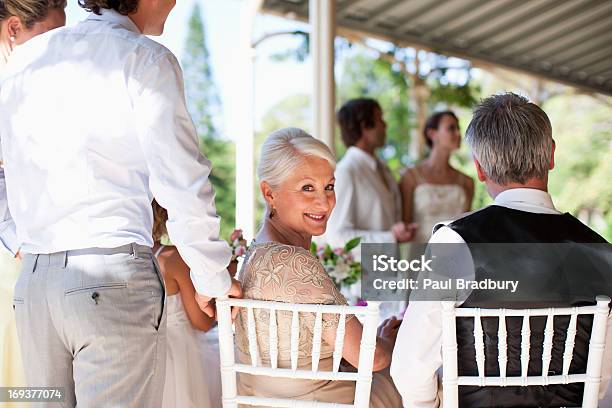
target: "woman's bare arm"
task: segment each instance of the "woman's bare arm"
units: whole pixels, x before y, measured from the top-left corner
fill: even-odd
[[[417,185],[417,183],[411,171],[407,169],[401,178],[399,185],[400,190],[402,198],[402,221],[408,224],[413,222],[413,209],[414,191]]]
[[[214,325],[214,320],[203,312],[198,305],[195,299],[196,292],[190,277],[190,271],[188,266],[182,259],[176,248],[172,248],[172,253],[170,253],[166,263],[166,267],[178,284],[181,298],[187,315],[192,326],[196,329],[204,331],[210,330]]]

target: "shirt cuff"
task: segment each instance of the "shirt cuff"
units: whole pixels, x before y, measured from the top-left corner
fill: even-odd
[[[190,276],[195,288],[196,292],[202,295],[210,297],[217,297],[225,295],[229,290],[231,286],[231,279],[228,271],[226,268],[213,276],[195,273],[192,269],[190,272]]]
[[[11,222],[0,234],[0,241],[3,247],[8,251],[15,257],[18,251],[22,243],[18,241],[15,227],[14,223]]]

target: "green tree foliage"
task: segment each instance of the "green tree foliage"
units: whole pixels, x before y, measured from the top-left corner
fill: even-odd
[[[608,240],[612,240],[612,161],[612,119],[610,106],[606,106],[588,96],[564,95],[549,100],[543,107],[550,117],[553,127],[553,137],[556,141],[555,168],[550,174],[550,191],[557,207],[562,211],[571,212],[600,233]]]
[[[210,55],[206,43],[205,28],[199,3],[195,2],[188,24],[188,30],[182,62],[184,72],[185,90],[189,111],[201,138],[209,138],[216,137],[217,133],[214,122],[214,117],[220,112],[220,102],[216,90],[210,62]]]
[[[221,107],[217,93],[211,68],[210,57],[206,44],[205,29],[201,10],[199,5],[196,1],[188,25],[188,31],[182,63],[184,71],[185,91],[188,108],[197,130],[200,141],[201,151],[212,162],[213,168],[209,177],[216,193],[216,201],[217,212],[221,218],[221,238],[228,238],[235,225],[235,147],[233,143],[223,139],[218,136],[215,120],[220,115]]]

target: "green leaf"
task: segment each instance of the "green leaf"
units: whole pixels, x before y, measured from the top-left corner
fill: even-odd
[[[362,237],[357,237],[350,240],[346,243],[344,247],[344,251],[348,253],[349,252],[360,244]]]
[[[310,249],[311,253],[315,255],[316,257],[317,253],[317,244],[315,242],[311,242]]]

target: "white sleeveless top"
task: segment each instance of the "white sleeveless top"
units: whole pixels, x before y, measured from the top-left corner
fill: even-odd
[[[431,236],[433,227],[440,222],[449,220],[465,212],[466,202],[467,199],[464,187],[457,183],[451,184],[435,184],[426,182],[415,167],[409,170],[416,178],[418,183],[414,190],[413,199],[413,222],[417,223],[419,227],[412,242],[421,243],[426,243]]]

